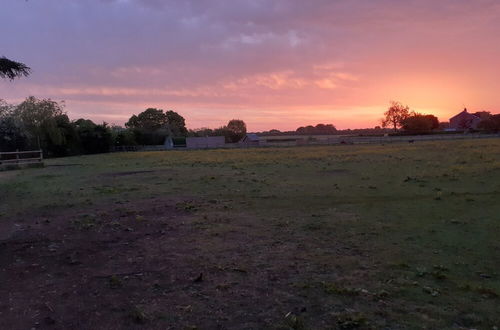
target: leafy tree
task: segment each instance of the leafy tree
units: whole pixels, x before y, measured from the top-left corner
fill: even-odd
[[[246,125],[243,120],[235,119],[231,119],[233,120],[230,120],[225,128],[227,136],[226,136],[229,141],[230,142],[235,143],[240,141],[246,135],[247,131]]]
[[[125,125],[126,127],[136,129],[154,130],[166,127],[168,122],[168,118],[166,114],[160,109],[153,108],[149,108],[137,115],[133,115]]]
[[[405,106],[398,102],[392,101],[390,106],[388,110],[384,114],[384,118],[382,121],[382,125],[384,128],[389,127],[393,127],[395,131],[402,126],[404,120],[408,118],[411,114],[409,107]]]
[[[27,147],[28,143],[28,137],[25,132],[24,128],[21,122],[12,116],[0,116],[0,151],[8,151],[23,150]]]
[[[46,147],[49,156],[55,156],[59,157],[64,156],[75,155],[80,153],[80,147],[78,134],[77,134],[75,125],[70,121],[69,117],[65,114],[61,114],[54,117],[55,122],[57,135],[53,139],[49,136],[44,139],[49,142]]]
[[[30,96],[15,108],[13,115],[22,122],[28,134],[31,138],[33,147],[37,147],[46,150],[48,143],[62,144],[63,132],[60,131],[57,125],[56,117],[64,114],[62,105],[50,99],[38,99],[32,96]]]
[[[82,153],[89,154],[109,152],[112,144],[113,143],[111,130],[107,124],[108,123],[104,123],[99,125],[90,120],[82,119],[78,119],[74,123],[79,140]]]
[[[297,128],[296,132],[300,134],[312,134],[313,130],[314,132],[315,127],[311,125],[307,125],[309,126],[301,127]]]
[[[299,134],[305,134],[316,135],[325,134],[323,135],[333,134],[337,133],[337,130],[335,126],[331,124],[318,124],[315,126],[309,125],[305,127],[301,127],[297,128],[296,132]]]
[[[170,110],[165,112],[165,114],[167,118],[167,122],[171,131],[173,136],[186,136],[188,132],[186,128],[185,121],[185,119],[175,111]]]
[[[33,97],[29,97],[19,105],[15,106],[11,106],[4,102],[0,102],[1,134],[3,141],[3,148],[14,149],[42,148],[48,156],[64,156],[76,153],[77,139],[73,126],[59,104],[49,99],[45,100],[40,100]]]
[[[187,134],[187,136],[192,137],[201,137],[214,136],[214,130],[209,128],[198,128],[200,129],[189,130]]]
[[[113,136],[114,145],[117,146],[133,146],[137,145],[136,139],[134,134],[132,130],[116,126],[112,126],[111,129]]]
[[[0,117],[11,115],[12,112],[14,108],[11,104],[8,104],[5,100],[1,99],[0,100]]]
[[[407,131],[420,132],[428,132],[439,128],[439,122],[438,118],[433,115],[425,115],[416,113],[401,121],[402,128]]]
[[[22,63],[10,60],[5,57],[0,57],[0,78],[6,78],[12,80],[17,77],[27,76],[30,74],[31,70],[29,67]]]
[[[164,113],[163,110],[154,108],[149,108],[138,115],[133,115],[125,125],[128,128],[132,129],[136,140],[139,144],[146,145],[156,145],[163,144],[167,136],[187,136],[187,130],[185,126],[185,119],[177,113],[171,110]]]

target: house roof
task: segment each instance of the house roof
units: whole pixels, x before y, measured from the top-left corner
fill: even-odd
[[[254,141],[259,141],[260,139],[260,138],[257,134],[251,133],[250,133],[246,135],[245,140]]]
[[[466,116],[469,117],[473,117],[479,119],[481,119],[475,115],[468,112],[466,108],[463,111],[456,115],[450,118],[450,122],[455,119]]]

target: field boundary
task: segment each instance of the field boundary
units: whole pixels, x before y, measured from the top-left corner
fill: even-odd
[[[16,169],[24,166],[28,167],[35,166],[43,166],[43,150],[32,150],[30,151],[26,151],[4,152],[0,152],[0,170]]]
[[[411,143],[415,142],[432,141],[459,140],[474,139],[496,138],[500,138],[500,134],[455,134],[451,135],[419,135],[397,136],[335,136],[319,138],[315,138],[314,136],[304,136],[303,138],[285,142],[275,141],[272,139],[266,140],[266,137],[262,137],[262,140],[259,146],[291,146],[314,145],[324,145],[347,144],[375,144],[398,143],[407,142]]]
[[[463,140],[481,139],[500,138],[500,134],[472,134],[420,135],[396,136],[347,136],[343,135],[319,136],[312,135],[294,136],[281,140],[275,137],[260,137],[259,143],[250,145],[243,143],[229,143],[211,148],[191,148],[181,147],[167,148],[163,145],[139,146],[122,146],[113,148],[111,152],[133,152],[156,151],[181,150],[220,149],[250,148],[269,147],[287,147],[304,146],[327,145],[347,145],[370,144],[414,143],[415,142]]]

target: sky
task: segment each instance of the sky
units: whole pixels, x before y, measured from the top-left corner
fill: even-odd
[[[472,111],[487,110],[500,113],[500,2],[495,0],[148,0],[3,0],[0,9],[0,55],[26,63],[34,70],[28,78],[0,81],[0,98],[16,104],[31,95],[65,101],[67,111],[71,119],[85,118],[121,125],[132,115],[151,107],[176,111],[185,117],[188,128],[219,127],[234,118],[243,119],[251,132],[273,129],[294,130],[300,126],[330,122],[340,129],[373,127],[378,125],[391,100],[400,101],[416,111],[435,114],[443,122],[466,107]]]

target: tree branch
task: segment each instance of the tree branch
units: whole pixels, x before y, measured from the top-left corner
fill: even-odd
[[[28,76],[31,72],[31,68],[22,63],[10,60],[5,57],[0,57],[0,78],[7,78],[11,80],[17,77]]]

